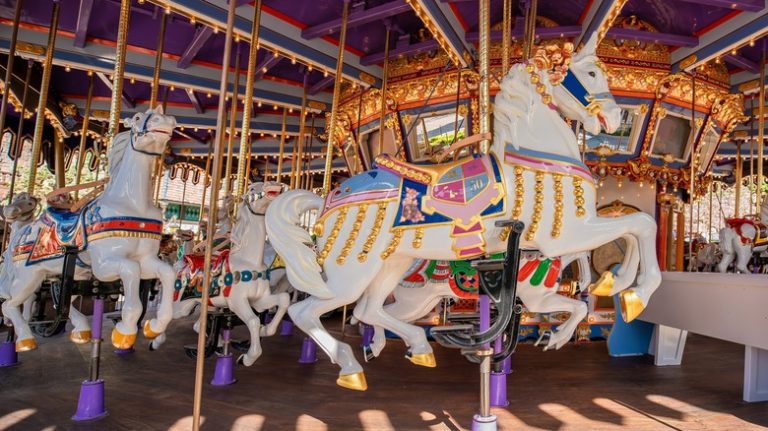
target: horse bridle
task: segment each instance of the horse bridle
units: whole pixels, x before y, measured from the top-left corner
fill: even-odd
[[[602,92],[594,94],[590,93],[578,77],[573,73],[569,66],[568,70],[560,84],[561,84],[568,94],[576,100],[590,115],[594,116],[599,114],[602,108],[602,102],[613,99],[611,92]]]
[[[148,123],[150,119],[156,112],[149,111],[142,121],[141,128],[135,132],[137,138],[141,137],[154,130],[147,130]],[[148,151],[137,149],[134,144],[134,133],[135,127],[132,127],[129,140],[132,149],[137,152],[155,157],[156,156],[162,156],[164,153],[156,153]]]

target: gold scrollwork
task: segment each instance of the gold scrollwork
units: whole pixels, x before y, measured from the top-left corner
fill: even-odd
[[[374,224],[363,246],[362,250],[357,257],[359,262],[365,262],[378,236],[386,214],[387,202],[379,202],[375,217]]]

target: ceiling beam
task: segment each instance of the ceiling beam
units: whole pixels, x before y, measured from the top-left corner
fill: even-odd
[[[315,84],[308,89],[308,95],[314,95],[333,84],[335,77],[328,75],[330,76],[325,77]]]
[[[110,91],[113,91],[113,82],[107,77],[105,73],[101,72],[96,72],[97,77],[107,86]],[[130,98],[124,90],[121,95],[123,103],[130,109],[134,109],[136,105],[134,101]]]
[[[268,55],[262,62],[257,65],[256,70],[254,77],[255,80],[260,80],[268,70],[276,65],[281,61],[281,57],[276,57],[272,55]]]
[[[722,8],[738,10],[754,12],[762,10],[765,5],[765,0],[680,0],[685,2],[706,5],[720,7]]]
[[[463,28],[448,5],[442,4],[435,0],[411,0],[420,4],[420,9],[425,13],[439,35],[445,42],[445,46],[442,47],[449,50],[457,56],[461,65],[466,67],[477,60],[473,49],[466,44],[466,36]]]
[[[581,33],[574,41],[574,45],[578,47],[580,44],[585,43],[590,36],[598,30],[607,17],[614,5],[619,0],[595,0],[591,2],[583,23],[583,28]]]
[[[206,42],[210,39],[213,34],[213,28],[204,25],[200,25],[196,29],[193,37],[179,59],[177,64],[179,68],[185,69],[189,66],[200,51]]]
[[[191,89],[186,89],[185,91],[193,106],[198,114],[202,114],[205,113],[205,109],[196,93]]]
[[[351,28],[378,21],[389,17],[407,12],[411,10],[410,5],[404,0],[396,0],[372,8],[350,13],[348,17],[347,28]],[[337,18],[302,30],[301,34],[304,39],[311,39],[334,34],[340,31],[341,25],[341,18]]]
[[[92,10],[93,10],[94,0],[80,0],[80,2],[75,32],[74,45],[81,48],[85,47],[88,26]]]
[[[748,44],[750,40],[756,40],[768,33],[768,9],[764,8],[757,12],[743,12],[703,35],[699,38],[699,42],[695,47],[681,48],[672,53],[672,72],[675,73],[684,70],[689,71],[719,56],[726,54],[731,50]]]
[[[617,39],[626,39],[644,42],[648,42],[657,43],[669,46],[678,47],[692,47],[698,45],[699,37],[665,33],[651,32],[627,28],[623,28],[611,27],[607,33],[607,37]]]
[[[301,37],[301,29],[294,25],[284,21],[265,10],[261,18],[259,33],[259,44],[266,49],[276,49],[286,56],[295,58],[320,70],[335,71],[338,53],[338,46],[321,38],[306,40]],[[191,0],[168,0],[167,4],[172,8],[180,11],[186,15],[193,15],[222,29],[226,28],[227,12],[227,0],[211,0],[207,1]],[[345,78],[366,86],[381,86],[382,67],[362,65],[357,54],[347,51],[344,56],[343,74]],[[252,25],[253,6],[246,5],[237,9],[235,18],[234,31],[242,40],[249,41]]]
[[[437,41],[433,39],[423,41],[413,44],[399,44],[395,49],[391,49],[389,54],[390,58],[395,58],[401,56],[408,56],[430,51],[440,49]],[[384,61],[384,55],[383,51],[378,53],[371,54],[361,58],[361,64],[365,65],[369,65],[381,63]]]
[[[738,55],[730,54],[724,55],[724,60],[730,64],[746,70],[754,74],[759,73],[760,69],[758,64],[742,56]]]
[[[565,38],[569,38],[581,35],[582,27],[578,25],[573,26],[560,26],[547,28],[543,27],[536,28],[535,36],[542,39]],[[503,33],[500,29],[495,31],[491,31],[491,40],[496,41],[501,41],[503,38]],[[479,32],[470,32],[466,34],[467,41],[472,42],[479,42]],[[512,38],[519,38],[523,36],[523,31],[522,26],[516,26],[512,31]]]

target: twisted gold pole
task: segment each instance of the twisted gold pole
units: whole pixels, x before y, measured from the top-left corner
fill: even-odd
[[[287,108],[284,107],[283,110],[282,120],[280,141],[279,148],[279,152],[276,176],[276,182],[282,182],[283,159],[285,155],[286,128],[287,116]]]
[[[244,102],[238,163],[236,197],[242,196],[248,181],[247,174],[247,167],[249,166],[251,141],[250,136],[250,126],[253,103],[253,93],[257,63],[257,56],[259,44],[259,32],[262,0],[256,0],[254,6],[254,12],[252,24],[246,80],[246,87],[244,95]]]
[[[197,233],[198,241],[201,237],[203,216],[205,212],[206,199],[206,195],[208,190],[208,185],[210,174],[211,165],[212,159],[212,155],[213,145],[209,145],[206,162],[204,175],[203,180],[203,189],[199,220],[198,221],[198,226]]]
[[[231,177],[233,164],[235,135],[237,130],[236,127],[237,109],[239,88],[240,62],[240,52],[241,44],[238,43],[235,60],[234,81],[232,100],[230,107],[230,117],[229,136],[224,183],[224,194],[226,195],[231,194]],[[224,66],[228,70],[228,64]]]
[[[89,126],[92,99],[94,84],[94,79],[92,75],[89,78],[89,84],[87,92],[86,101],[81,130],[80,142],[79,144],[76,177],[75,181],[78,186],[81,182],[81,178],[83,166],[85,159],[84,155],[85,153],[86,139]],[[75,198],[78,199],[78,191],[75,191]],[[94,150],[94,156],[96,153]]]
[[[127,42],[127,37],[130,15],[131,0],[121,0],[120,12],[116,45],[115,63],[113,77],[113,81],[110,107],[109,124],[107,134],[107,144],[109,149],[112,140],[119,130],[123,85],[124,70]]]
[[[508,72],[511,60],[510,56],[512,25],[512,0],[503,0],[503,19],[502,42],[502,76]]]
[[[10,45],[6,67],[6,72],[4,81],[4,85],[5,90],[2,95],[2,101],[0,107],[0,137],[4,132],[7,113],[8,101],[11,85],[13,78],[13,70],[16,53],[16,49],[18,33],[21,11],[23,0],[17,0],[15,10]],[[20,116],[23,117],[23,109]]]
[[[28,189],[27,192],[34,195],[36,182],[37,167],[40,156],[45,117],[46,103],[48,98],[55,46],[56,34],[58,26],[60,7],[59,2],[54,2],[53,5],[51,24],[48,35],[45,59],[40,87],[39,97],[33,138],[32,155],[29,177]]]
[[[156,52],[154,70],[151,86],[150,104],[149,105],[150,109],[154,109],[158,100],[160,74],[162,66],[164,46],[164,42],[167,24],[167,16],[165,13],[161,13],[160,21],[161,20]]]
[[[215,143],[214,151],[213,172],[210,200],[209,222],[207,228],[206,247],[204,263],[204,269],[203,286],[211,286],[211,266],[213,246],[213,240],[216,230],[217,206],[221,177],[223,151],[225,143],[226,109],[225,95],[227,94],[229,71],[227,66],[230,62],[235,14],[237,1],[230,1],[228,7],[226,34],[221,72]],[[200,419],[202,403],[202,395],[204,360],[204,354],[206,341],[207,319],[208,311],[207,306],[203,306],[200,311],[199,320],[199,333],[197,343],[197,351],[202,354],[197,355],[196,362],[195,382],[193,400],[193,431],[199,431],[201,423]],[[207,304],[209,299],[209,289],[203,287],[202,292],[201,304]]]
[[[296,155],[292,164],[292,171],[295,166],[295,178],[291,178],[295,188],[301,188],[303,152],[304,148],[306,119],[307,107],[307,101],[308,73],[304,78],[302,100],[302,104],[300,112],[299,130],[299,134],[296,140],[296,144],[297,148]]]
[[[479,91],[479,133],[484,134],[490,132],[490,106],[489,77],[490,21],[490,0],[479,0],[479,72],[480,76]],[[481,152],[487,154],[490,150],[490,145],[491,141],[488,139],[482,139],[480,143]]]
[[[758,131],[758,153],[757,176],[756,211],[761,211],[763,199],[762,193],[763,177],[764,147],[765,110],[765,71],[766,53],[765,40],[763,40],[762,53],[762,58],[760,71],[759,108]]]
[[[323,182],[323,196],[327,195],[331,190],[332,170],[332,163],[334,152],[334,137],[337,126],[336,122],[341,95],[341,88],[343,80],[343,69],[348,17],[349,11],[349,0],[344,0],[343,7],[341,27],[339,41],[339,46],[337,62],[333,97],[331,113],[329,119],[330,123],[327,128],[328,132],[324,177]]]
[[[384,132],[387,109],[386,98],[388,79],[388,72],[390,41],[390,26],[386,25],[386,30],[384,54],[384,59],[380,107],[380,120],[378,150],[378,154],[384,154]],[[357,111],[362,113],[362,108]],[[358,118],[358,127],[360,122]],[[362,99],[362,91],[361,93],[361,101]]]

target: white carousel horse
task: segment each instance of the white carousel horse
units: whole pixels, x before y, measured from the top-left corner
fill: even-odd
[[[570,312],[569,318],[550,334],[543,350],[558,349],[565,345],[572,337],[579,324],[589,312],[585,302],[558,294],[559,278],[563,270],[574,261],[578,262],[579,272],[578,283],[581,289],[587,289],[592,280],[589,262],[589,252],[582,252],[553,259],[546,259],[536,252],[523,252],[521,256],[520,269],[517,287],[517,295],[525,305],[528,311],[533,313]],[[456,280],[450,274],[449,277],[428,277],[425,283],[419,287],[409,287],[408,283],[400,282],[393,292],[394,301],[384,307],[384,311],[394,318],[404,322],[413,322],[427,315],[444,298],[458,299],[466,296],[457,292]],[[371,354],[377,357],[386,345],[385,330],[380,326],[374,326],[374,334],[371,346]],[[421,269],[427,261],[417,260],[417,272]],[[542,268],[539,277],[535,277],[538,267]]]
[[[288,293],[273,294],[270,289],[270,274],[264,262],[264,245],[266,241],[266,230],[264,220],[264,213],[268,206],[284,189],[278,182],[253,183],[243,197],[244,202],[238,207],[237,217],[230,235],[231,248],[220,253],[216,258],[213,270],[218,272],[212,283],[218,292],[210,298],[209,305],[220,308],[228,308],[244,322],[250,333],[251,339],[250,349],[237,360],[247,366],[252,365],[261,354],[260,337],[274,335],[290,303],[290,297]],[[186,263],[178,275],[174,297],[174,318],[189,315],[200,301],[198,297],[182,299],[183,294],[188,290],[202,292],[203,264],[204,259],[200,256],[189,255],[184,258]],[[262,328],[259,318],[252,310],[263,311],[277,306],[277,310],[271,322]],[[164,341],[164,337],[157,337],[152,344],[152,348],[157,348]]]
[[[690,271],[701,272],[712,272],[716,267],[718,263],[722,259],[720,249],[718,243],[708,243],[704,242],[696,244],[695,249],[696,249],[690,265]]]
[[[748,218],[736,218],[726,219],[727,226],[720,230],[720,248],[722,252],[722,258],[718,266],[718,272],[727,272],[730,264],[734,262],[734,272],[750,273],[747,266],[753,254],[764,252],[768,247],[768,200],[764,200],[761,208],[759,221]]]
[[[120,279],[123,285],[125,300],[120,321],[112,331],[112,344],[118,348],[129,348],[135,343],[138,319],[143,312],[138,287],[141,279],[159,278],[163,286],[161,301],[156,318],[144,322],[144,335],[151,339],[164,332],[172,317],[172,304],[174,273],[171,266],[160,260],[158,253],[162,231],[161,210],[154,205],[151,195],[151,175],[156,157],[163,154],[176,124],[175,118],[164,114],[159,105],[155,110],[137,114],[125,122],[129,130],[114,136],[109,154],[110,179],[102,194],[76,213],[48,208],[37,220],[23,228],[16,240],[11,244],[13,264],[7,267],[6,283],[1,286],[8,298],[2,305],[3,312],[12,322],[18,337],[16,347],[18,351],[32,350],[37,346],[35,338],[18,307],[33,294],[45,277],[61,275],[63,256],[61,249],[64,245],[78,247],[81,262],[90,267],[90,272],[79,265],[75,272],[76,279],[86,279],[92,273],[96,279],[107,282]]]
[[[629,322],[641,312],[662,280],[655,254],[656,222],[647,214],[637,213],[614,218],[599,217],[596,213],[594,179],[581,161],[576,136],[560,115],[582,123],[588,132],[598,134],[602,125],[610,133],[620,124],[620,108],[611,97],[603,67],[595,53],[596,40],[593,36],[579,53],[571,57],[572,46],[540,48],[531,63],[515,65],[502,82],[494,103],[494,138],[490,153],[436,166],[410,165],[387,156],[377,158],[378,168],[349,178],[323,199],[307,191],[290,191],[277,198],[267,211],[267,231],[275,249],[285,259],[290,284],[312,296],[289,307],[289,314],[296,325],[311,337],[341,369],[337,385],[364,391],[367,387],[362,368],[349,345],[332,337],[319,321],[322,314],[361,299],[353,312],[360,321],[392,330],[410,346],[407,358],[418,365],[434,366],[434,355],[422,329],[395,319],[381,308],[415,258],[442,260],[461,260],[505,250],[508,231],[494,226],[495,221],[514,218],[527,224],[520,248],[540,250],[544,256],[558,256],[590,250],[621,237],[635,238],[614,281],[604,274],[594,292],[603,295],[620,294],[623,315]],[[315,253],[309,233],[299,227],[301,214],[313,209],[322,211],[314,228],[320,253]],[[349,212],[355,221],[345,222]],[[637,274],[637,285],[629,289]]]

